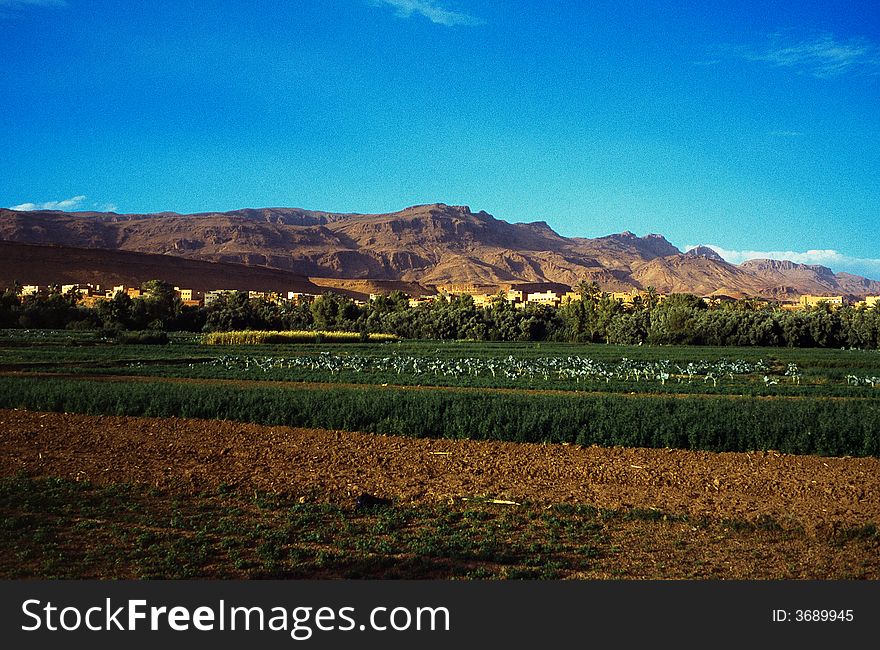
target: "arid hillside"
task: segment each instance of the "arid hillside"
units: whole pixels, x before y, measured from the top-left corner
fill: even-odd
[[[0,241],[0,286],[11,286],[15,283],[44,285],[55,284],[91,283],[109,287],[114,285],[139,286],[149,279],[157,279],[198,291],[221,288],[286,292],[291,291],[320,294],[329,288],[360,298],[366,293],[359,288],[337,287],[334,283],[319,285],[302,276],[276,269],[190,260],[172,256],[55,246],[37,246]]]
[[[545,222],[509,223],[482,211],[474,213],[467,207],[432,203],[385,214],[338,214],[290,208],[243,209],[230,212],[189,214],[165,213],[123,215],[112,213],[0,210],[0,241],[155,254],[171,260],[177,258],[285,271],[301,277],[369,281],[364,287],[464,284],[557,283],[572,286],[583,280],[596,281],[605,291],[653,287],[661,292],[684,291],[699,294],[721,293],[734,296],[790,297],[803,293],[842,293],[854,297],[880,293],[880,283],[818,266],[760,260],[732,266],[704,247],[684,254],[660,235],[637,236],[629,232],[591,239],[562,237]],[[23,259],[20,276],[28,276],[29,264]]]

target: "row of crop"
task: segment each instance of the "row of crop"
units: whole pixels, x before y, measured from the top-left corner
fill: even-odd
[[[511,393],[482,394],[471,391],[340,388],[318,390],[288,385],[276,388],[223,388],[194,384],[98,382],[91,381],[0,377],[0,407],[98,414],[198,417],[424,437],[489,439],[522,442],[565,442],[583,445],[665,447],[717,451],[774,450],[800,454],[880,456],[880,406],[875,400],[775,399],[714,397],[688,398],[611,395],[526,395]]]
[[[441,376],[454,378],[488,376],[513,380],[553,379],[580,382],[602,381],[606,383],[613,381],[654,381],[664,384],[670,380],[689,383],[695,380],[709,382],[714,386],[722,379],[734,380],[735,376],[769,372],[769,367],[761,360],[755,363],[738,360],[721,360],[690,362],[684,365],[676,364],[668,360],[646,361],[623,358],[613,363],[596,360],[582,355],[548,356],[525,359],[512,356],[489,358],[465,356],[455,358],[426,355],[389,354],[383,355],[337,354],[328,352],[313,355],[275,356],[226,355],[204,362],[231,371],[265,373],[274,370],[310,370],[334,374],[347,371],[377,373],[390,373],[407,377]],[[796,364],[791,363],[784,374],[793,381],[801,379]]]
[[[398,340],[399,337],[389,334],[384,334],[337,331],[307,331],[303,330],[265,331],[243,331],[213,332],[203,335],[202,343],[208,345],[243,345],[326,342],[331,343],[364,342],[385,342]]]
[[[696,379],[690,383],[686,379],[663,382],[658,381],[594,380],[577,381],[569,378],[535,376],[510,379],[503,376],[463,376],[398,374],[392,371],[357,371],[352,369],[333,372],[303,368],[273,368],[258,371],[207,363],[199,359],[170,361],[126,361],[113,365],[60,364],[56,366],[49,364],[20,368],[26,372],[58,372],[85,377],[97,376],[138,377],[161,379],[174,378],[200,380],[235,380],[259,385],[265,382],[312,383],[393,387],[411,386],[462,389],[506,389],[520,391],[564,391],[574,394],[597,393],[616,393],[658,395],[713,395],[783,397],[790,398],[876,398],[878,388],[862,383],[848,385],[844,382],[824,382],[796,383],[782,377],[780,381],[765,383],[755,376],[744,376],[732,381],[714,383]]]

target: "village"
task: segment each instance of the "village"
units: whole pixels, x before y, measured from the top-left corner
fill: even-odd
[[[582,299],[582,293],[569,286],[564,290],[557,284],[552,285],[553,289],[528,291],[539,287],[534,284],[518,287],[514,285],[495,291],[496,285],[438,285],[431,287],[436,293],[417,296],[408,296],[410,308],[428,304],[440,297],[448,299],[457,296],[470,295],[476,307],[489,307],[500,299],[522,310],[528,305],[542,305],[556,308]],[[21,285],[19,297],[44,295],[59,291],[63,294],[74,292],[79,295],[78,304],[91,308],[101,301],[109,300],[121,293],[132,299],[142,297],[143,288],[119,285],[104,290],[100,284],[77,283],[56,285]],[[844,306],[871,308],[880,304],[880,296],[867,296],[862,300],[851,300],[845,295],[806,295],[799,295],[796,301],[771,301],[760,298],[754,300],[786,310],[802,310],[826,305],[832,309]],[[203,292],[174,286],[175,293],[182,305],[190,307],[210,307],[219,297],[240,292],[240,289],[214,289]],[[276,291],[247,290],[248,298],[254,300],[260,299],[278,303],[286,301],[298,305],[312,303],[320,294],[290,291],[285,295]],[[634,289],[628,292],[598,292],[625,306],[630,306],[639,301],[652,300],[656,305],[664,301],[669,294]],[[709,306],[737,302],[735,298],[715,293],[700,297]],[[361,306],[386,294],[370,293],[367,300],[354,299],[355,304]]]

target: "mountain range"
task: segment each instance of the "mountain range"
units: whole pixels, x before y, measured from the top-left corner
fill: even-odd
[[[216,265],[188,273],[205,278],[235,277],[240,285],[249,271],[257,275],[275,271],[277,282],[298,280],[300,286],[346,287],[356,293],[385,288],[402,288],[412,293],[442,285],[481,285],[500,287],[526,283],[552,283],[573,286],[582,280],[595,281],[608,292],[653,287],[660,293],[681,292],[790,300],[801,294],[841,294],[854,298],[880,294],[880,282],[845,273],[835,273],[826,267],[774,260],[751,260],[739,265],[728,264],[713,249],[701,246],[684,253],[659,234],[640,237],[628,232],[596,238],[562,237],[545,222],[511,223],[469,208],[438,203],[382,214],[344,214],[289,208],[242,209],[228,212],[129,214],[82,212],[0,210],[0,241],[28,246],[30,254],[19,254],[13,269],[0,264],[0,282],[10,283],[10,272],[23,284],[46,268],[36,248],[53,246],[53,259],[68,258],[67,276],[96,265],[115,267],[117,275],[124,274],[126,265],[135,264],[134,258],[113,258],[97,251],[148,254],[152,260],[136,259],[151,270],[166,263],[171,277],[182,276],[175,284],[188,283],[181,259]]]

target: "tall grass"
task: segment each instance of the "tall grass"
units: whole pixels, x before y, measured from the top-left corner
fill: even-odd
[[[249,331],[211,332],[203,336],[202,343],[208,345],[243,345],[297,343],[340,343],[396,341],[400,338],[391,334],[364,333],[337,331],[313,331],[299,330],[277,331]]]
[[[0,377],[0,407],[84,413],[166,417],[171,416],[225,419],[260,423],[351,430],[418,437],[463,438],[525,442],[566,442],[584,445],[662,447],[715,451],[775,450],[798,454],[880,456],[880,403],[874,400],[821,399],[799,400],[713,396],[691,398],[627,395],[526,395],[511,393],[486,394],[448,390],[412,390],[374,387],[315,389],[286,384],[281,387],[246,388],[155,382],[108,382]]]

